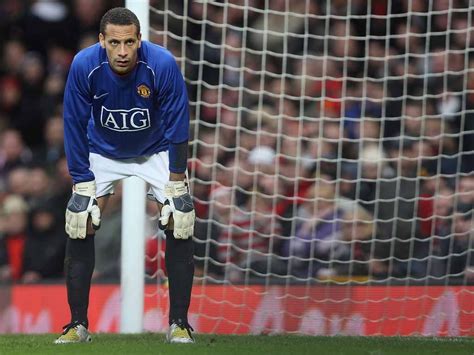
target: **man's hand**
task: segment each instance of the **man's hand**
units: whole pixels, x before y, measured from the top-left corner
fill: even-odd
[[[91,217],[92,225],[95,230],[99,229],[101,220],[100,210],[97,204],[97,200],[95,199],[96,185],[94,180],[89,182],[84,182],[74,185],[73,193],[67,205],[66,214],[66,221],[65,230],[71,239],[85,239],[87,232],[87,225],[89,216]]]
[[[165,195],[167,199],[161,211],[160,224],[161,227],[168,225],[171,214],[172,215],[174,224],[174,237],[177,239],[187,239],[193,235],[195,218],[195,212],[192,200],[187,187],[184,181],[169,181],[165,186]]]

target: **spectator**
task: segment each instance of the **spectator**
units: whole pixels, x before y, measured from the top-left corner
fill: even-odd
[[[260,193],[261,189],[257,188],[251,196],[250,195],[245,204],[234,209],[227,224],[223,225],[218,236],[218,260],[225,265],[225,279],[232,281],[238,281],[243,279],[247,275],[254,277],[265,275],[269,272],[268,268],[271,262],[272,256],[277,249],[274,238],[280,234],[280,224],[272,218],[272,201],[270,197]]]
[[[106,7],[105,0],[73,0],[73,15],[74,22],[73,26],[76,34],[89,34],[93,33],[96,34],[99,27],[100,19]]]
[[[0,109],[4,116],[3,120],[2,125],[10,125],[12,119],[18,115],[21,107],[21,102],[22,91],[20,81],[18,78],[10,75],[3,77],[0,82]]]
[[[76,42],[76,33],[79,33],[72,20],[71,14],[66,4],[57,0],[40,0],[33,3],[27,10],[25,14],[23,26],[23,38],[28,48],[41,54],[44,59],[47,55],[47,50],[50,45],[59,45],[73,49]]]
[[[28,217],[28,206],[22,197],[15,195],[10,195],[5,198],[1,212],[2,216],[0,226],[2,229],[0,232],[3,240],[0,247],[6,248],[0,254],[6,255],[6,259],[9,264],[4,264],[1,268],[0,274],[4,281],[9,280],[16,282],[20,281],[24,270],[23,269],[24,264],[23,259],[24,248],[27,237]]]
[[[417,180],[418,168],[417,157],[418,151],[415,150],[412,142],[408,141],[403,143],[402,158],[397,161],[397,166],[395,171],[388,167],[386,158],[380,155],[380,148],[372,147],[370,151],[366,152],[366,157],[361,157],[362,163],[362,180],[359,187],[359,196],[361,205],[373,214],[377,222],[377,230],[376,235],[392,242],[390,247],[387,251],[387,255],[395,257],[394,264],[390,266],[394,275],[406,276],[413,248],[412,243],[421,236],[420,226],[415,216],[418,194],[418,185]],[[393,175],[396,170],[400,174],[396,176]]]
[[[423,165],[427,173],[431,176],[440,173],[444,175],[455,175],[458,170],[458,155],[457,150],[458,144],[453,137],[453,132],[449,124],[439,117],[431,117],[424,120],[423,134],[426,147],[425,151],[427,155],[427,159],[424,160]]]
[[[332,266],[338,275],[353,276],[368,275],[370,264],[375,255],[371,255],[371,242],[376,231],[373,216],[360,206],[356,206],[346,210],[343,215],[341,236],[338,244],[335,248],[335,253]]]
[[[298,209],[296,216],[296,220],[295,235],[283,244],[283,255],[288,258],[288,273],[299,278],[317,277],[318,276],[324,277],[335,273],[332,267],[332,261],[340,246],[341,232],[342,224],[338,221],[344,216],[344,211],[336,205],[335,184],[328,175],[322,175],[308,191],[305,200]]]
[[[45,144],[34,151],[33,159],[36,163],[44,165],[47,169],[48,173],[52,174],[58,161],[64,154],[64,144],[63,121],[59,115],[52,115],[46,122],[44,133]]]
[[[458,210],[466,212],[474,209],[474,175],[473,174],[469,175],[459,176],[457,194],[456,196],[457,200],[457,206]]]
[[[232,222],[231,217],[233,211],[235,207],[233,207],[234,202],[233,191],[232,187],[221,186],[214,189],[209,196],[209,213],[205,218],[196,220],[195,230],[196,244],[195,242],[196,271],[198,275],[203,273],[206,268],[210,276],[216,278],[222,278],[224,271],[224,262],[218,257],[219,241],[219,237],[225,230],[229,229]],[[206,261],[206,256],[210,257],[210,261]]]
[[[39,54],[34,52],[28,52],[25,56],[23,65],[23,69],[20,75],[20,79],[22,84],[22,93],[19,111],[16,117],[12,118],[11,125],[20,132],[26,144],[30,147],[35,148],[43,142],[43,136],[37,132],[43,132],[44,124],[45,119],[42,104],[43,87],[45,75],[45,66],[43,61]]]
[[[6,228],[7,219],[2,210],[0,216],[0,284],[11,281],[11,268],[9,264],[8,250],[5,238]]]
[[[25,46],[23,42],[17,39],[10,39],[4,44],[3,57],[3,61],[5,73],[14,77],[18,77],[21,73],[23,68],[22,65],[26,51]]]
[[[474,228],[473,210],[465,211],[457,211],[454,213],[453,224],[453,233],[448,236],[450,237],[443,240],[441,248],[445,257],[445,275],[456,277],[464,277],[466,271],[470,270],[474,265],[474,238],[473,234]]]
[[[44,94],[41,99],[40,106],[41,104],[41,109],[45,116],[47,120],[52,116],[57,115],[62,111],[62,107],[63,91],[65,83],[64,74],[60,73],[56,71],[54,71],[45,78],[44,87]],[[45,126],[48,124],[45,122]]]
[[[54,223],[58,223],[64,219],[64,211],[61,205],[56,203],[58,199],[59,190],[57,190],[51,178],[47,173],[45,167],[39,166],[34,166],[29,169],[27,202],[31,208],[35,209],[39,208],[43,205],[49,205],[49,211],[55,215]]]
[[[250,43],[254,46],[256,50],[268,50],[272,52],[283,53],[285,49],[284,44],[288,42],[292,34],[296,34],[304,31],[305,25],[304,21],[305,17],[300,15],[305,14],[306,8],[306,2],[292,2],[290,5],[291,11],[285,14],[286,8],[286,0],[275,0],[268,3],[270,11],[267,15],[256,18],[253,24],[254,31],[250,32]],[[281,26],[287,16],[286,21],[288,28],[286,32],[281,32]]]
[[[12,169],[8,174],[6,180],[6,185],[8,189],[9,193],[18,195],[26,199],[28,198],[31,185],[30,184],[29,177],[30,169],[24,166],[20,166]]]
[[[432,196],[425,201],[424,212],[423,216],[426,218],[422,231],[422,238],[416,241],[414,245],[416,254],[413,256],[418,259],[413,261],[414,267],[417,272],[419,277],[430,276],[440,277],[445,276],[447,272],[446,263],[448,245],[453,226],[453,213],[455,206],[455,201],[454,192],[450,186],[442,181],[435,189]]]
[[[57,214],[54,213],[55,206],[43,203],[31,211],[30,218],[30,226],[28,234],[25,241],[23,260],[23,273],[21,281],[25,283],[32,283],[47,279],[58,278],[63,276],[64,253],[65,248],[66,236],[64,231],[61,225],[58,221]]]
[[[6,179],[8,173],[14,168],[21,166],[26,166],[31,160],[31,151],[25,144],[18,130],[8,129],[0,134],[0,179]]]

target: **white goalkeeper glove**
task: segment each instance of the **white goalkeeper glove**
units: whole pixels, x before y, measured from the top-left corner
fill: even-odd
[[[161,210],[160,226],[163,230],[168,225],[170,216],[173,215],[174,229],[173,235],[177,239],[187,239],[193,235],[195,218],[195,212],[192,200],[187,187],[184,181],[169,181],[165,186],[165,196],[167,199]]]
[[[71,239],[85,239],[87,232],[87,227],[88,217],[90,216],[92,221],[92,225],[95,230],[99,229],[101,221],[101,214],[95,197],[96,189],[95,181],[91,181],[74,184],[73,193],[68,202],[65,215],[66,222],[65,227],[66,232]]]

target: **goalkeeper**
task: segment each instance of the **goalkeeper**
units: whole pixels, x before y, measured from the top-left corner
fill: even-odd
[[[69,236],[66,247],[65,269],[68,301],[71,313],[71,319],[55,343],[87,342],[91,340],[87,316],[91,278],[94,267],[94,232],[100,227],[101,213],[106,207],[109,195],[113,193],[115,183],[119,180],[131,176],[141,177],[150,185],[150,193],[159,204],[161,212],[160,223],[166,230],[166,265],[169,281],[169,293],[170,303],[168,341],[174,343],[194,343],[187,318],[194,272],[192,238],[195,216],[192,200],[187,187],[186,176],[189,124],[188,100],[185,83],[173,56],[163,47],[141,40],[139,20],[134,13],[125,8],[113,8],[102,16],[100,25],[99,42],[80,51],[74,58],[67,80],[64,97],[65,148],[69,170],[74,183],[72,195],[66,207],[66,231]]]

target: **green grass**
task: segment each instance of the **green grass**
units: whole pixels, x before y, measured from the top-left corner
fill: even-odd
[[[116,334],[95,334],[92,343],[82,344],[67,344],[57,345],[51,344],[57,335],[51,334],[44,335],[0,335],[0,355],[21,354],[37,355],[42,354],[99,354],[103,355],[114,354],[156,354],[197,355],[258,354],[313,355],[364,354],[371,355],[394,354],[429,354],[434,355],[463,354],[474,355],[474,338],[371,337],[320,337],[298,336],[237,336],[197,335],[195,344],[180,345],[172,344],[165,344],[163,334],[120,335]]]

